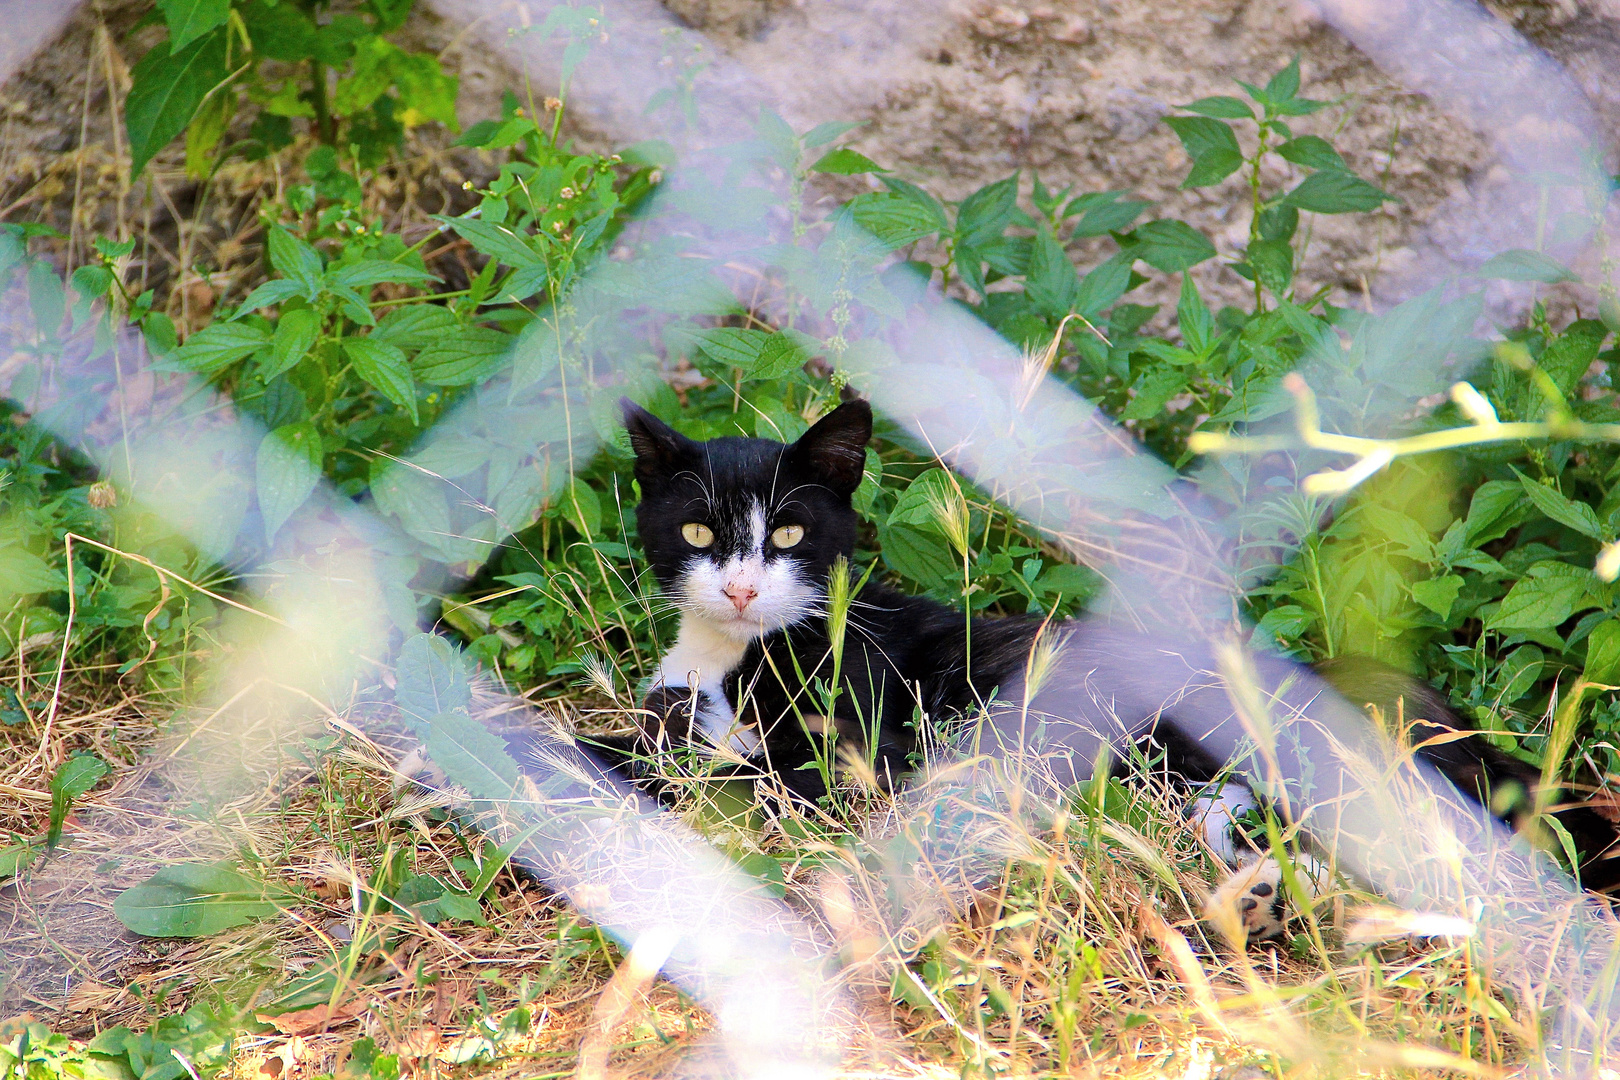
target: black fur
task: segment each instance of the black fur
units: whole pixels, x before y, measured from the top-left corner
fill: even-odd
[[[947,606],[868,580],[851,608],[832,723],[868,755],[880,780],[895,784],[908,772],[916,745],[915,717],[959,717],[994,699],[989,722],[961,739],[966,750],[1020,749],[1041,752],[1060,785],[1089,775],[1100,754],[1135,742],[1163,750],[1170,772],[1198,783],[1218,776],[1242,736],[1226,688],[1208,674],[1219,667],[1207,643],[1174,644],[1085,620],[1052,629],[1062,649],[1049,678],[1031,694],[1023,684],[1041,624],[1027,618],[973,619]],[[745,509],[758,498],[773,508],[770,529],[783,522],[804,526],[803,543],[772,557],[790,559],[821,591],[837,558],[852,558],[858,522],[849,498],[859,483],[873,416],[864,401],[843,403],[791,446],[765,439],[725,438],[695,443],[627,401],[624,408],[643,496],[635,512],[647,558],[664,589],[675,591],[692,551],[681,538],[681,524],[699,519],[714,528],[716,550],[742,549]],[[796,795],[812,800],[825,792],[820,770],[806,767],[825,746],[826,684],[832,679],[832,647],[823,611],[753,641],[724,687],[741,720],[758,726],[767,767]],[[1374,661],[1345,659],[1318,664],[1315,675],[1275,658],[1251,656],[1261,683],[1291,703],[1322,712],[1326,683],[1341,689],[1354,704],[1371,703],[1390,716],[1422,717],[1418,737],[1467,728],[1434,689]],[[1540,776],[1481,738],[1422,746],[1419,753],[1463,790],[1514,822]],[[1594,811],[1578,805],[1557,814],[1576,840],[1590,888],[1620,885],[1620,859],[1601,859],[1616,841],[1615,827]],[[654,750],[691,738],[691,693],[663,688],[647,700],[641,747]],[[1296,767],[1309,770],[1310,736],[1294,748]]]

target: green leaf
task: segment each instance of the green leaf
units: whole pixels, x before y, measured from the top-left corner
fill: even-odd
[[[229,364],[247,357],[270,343],[271,335],[260,326],[245,322],[216,322],[190,336],[183,345],[170,354],[168,361],[178,368],[206,375],[215,373]]]
[[[767,336],[760,349],[759,355],[748,372],[749,377],[755,379],[768,379],[784,377],[799,371],[810,358],[810,354],[801,342],[786,332],[778,331]]]
[[[52,265],[44,260],[38,260],[30,266],[27,277],[31,313],[37,329],[53,337],[59,332],[66,311],[65,300],[62,282]]]
[[[1213,185],[1222,181],[1234,173],[1243,165],[1244,161],[1240,152],[1226,149],[1213,149],[1194,159],[1188,175],[1179,186],[1185,189]]]
[[[1552,487],[1538,483],[1520,474],[1519,479],[1521,486],[1532,502],[1544,515],[1584,535],[1602,541],[1603,530],[1596,513],[1591,506],[1568,499]]]
[[[724,327],[699,330],[695,337],[695,345],[707,356],[722,366],[748,369],[759,359],[768,335],[762,331],[753,329]]]
[[[460,651],[451,643],[438,635],[419,633],[407,639],[400,651],[396,665],[395,701],[405,720],[420,731],[436,716],[469,708],[472,693],[468,666]]]
[[[0,848],[0,884],[20,875],[45,851],[42,846],[34,844],[12,844]]]
[[[830,142],[853,130],[863,126],[865,122],[829,121],[818,125],[805,134],[800,141],[805,150],[813,149]]]
[[[1556,627],[1583,605],[1588,590],[1597,580],[1590,570],[1555,561],[1546,560],[1533,565],[1526,576],[1515,583],[1487,623],[1488,629],[1502,631],[1542,629]]]
[[[1130,252],[1121,252],[1091,270],[1082,280],[1073,308],[1088,319],[1096,319],[1102,312],[1116,303],[1129,288],[1134,258]]]
[[[1465,521],[1465,538],[1467,547],[1476,547],[1500,537],[1523,521],[1528,513],[1520,486],[1516,481],[1487,481],[1474,491]]]
[[[271,343],[269,361],[259,367],[260,377],[267,382],[293,367],[308,354],[319,334],[320,322],[315,312],[307,307],[284,313],[278,321]]]
[[[1241,163],[1241,150],[1234,131],[1229,125],[1219,120],[1200,117],[1167,117],[1163,120],[1177,135],[1189,156],[1196,160],[1213,151],[1228,151],[1238,155]]]
[[[373,462],[370,472],[370,492],[382,513],[394,515],[408,532],[427,543],[437,543],[450,529],[449,509],[443,482],[379,457]]]
[[[164,868],[142,883],[121,893],[113,902],[113,914],[130,930],[143,936],[196,938],[218,933],[257,918],[274,915],[280,910],[275,900],[286,897],[286,893],[268,889],[264,882],[220,864],[181,864]]]
[[[280,427],[268,433],[260,443],[256,460],[257,493],[267,545],[272,544],[279,529],[309,497],[320,478],[323,453],[322,439],[310,421],[301,421]]]
[[[1609,333],[1606,323],[1593,319],[1581,319],[1570,323],[1560,335],[1549,343],[1538,360],[1538,365],[1551,379],[1566,398],[1574,395]]]
[[[1203,354],[1214,342],[1214,322],[1211,313],[1201,297],[1192,276],[1184,273],[1177,308],[1178,325],[1188,348],[1195,353]]]
[[[542,256],[535,251],[526,238],[507,227],[468,217],[439,217],[435,218],[451,226],[480,252],[508,266],[518,269],[543,269],[545,264]]]
[[[428,345],[418,352],[411,365],[418,380],[429,385],[448,386],[468,385],[486,377],[499,368],[510,352],[514,339],[513,335],[480,326],[474,326],[460,330],[451,336]]]
[[[55,849],[72,802],[92,789],[109,770],[107,763],[92,753],[76,752],[65,760],[57,769],[50,782],[49,788],[51,799],[47,836],[45,842],[47,850]]]
[[[405,408],[410,414],[413,424],[419,423],[416,393],[411,367],[401,349],[393,345],[374,341],[368,338],[346,338],[343,349],[361,378],[380,392],[387,399]]]
[[[204,34],[224,24],[229,16],[230,0],[158,0],[157,6],[163,12],[170,37],[169,46],[172,51],[178,52]]]
[[[1061,245],[1047,229],[1042,228],[1034,239],[1026,274],[1025,295],[1043,314],[1059,319],[1073,310],[1079,296],[1081,283],[1073,264]]]
[[[319,253],[309,244],[293,235],[283,226],[272,224],[267,231],[268,252],[272,267],[284,277],[296,282],[310,294],[318,293],[322,285],[323,262]]]
[[[848,148],[838,148],[829,152],[810,166],[810,171],[840,175],[854,175],[885,172],[889,171],[858,152]]]
[[[1448,619],[1464,581],[1460,575],[1448,574],[1441,577],[1412,583],[1411,588],[1414,599],[1424,607],[1432,611],[1442,619]]]
[[[510,800],[518,796],[520,777],[518,766],[507,752],[505,742],[462,711],[440,713],[432,719],[424,742],[429,754],[450,782],[463,787],[476,799]]]
[[[1292,245],[1284,241],[1256,240],[1250,244],[1246,254],[1246,261],[1260,282],[1274,297],[1283,298],[1288,292],[1294,273]]]
[[[1203,234],[1183,222],[1172,219],[1161,219],[1139,226],[1131,235],[1139,242],[1131,250],[1132,255],[1167,273],[1183,271],[1216,255],[1216,248]]]
[[[1152,204],[1143,200],[1122,200],[1118,198],[1124,192],[1118,191],[1085,194],[1071,201],[1062,213],[1065,218],[1076,212],[1083,212],[1071,235],[1077,237],[1099,236],[1126,228]]]
[[[384,283],[423,285],[439,281],[438,277],[424,270],[407,264],[377,259],[369,259],[328,271],[328,280],[336,284],[355,289],[361,289]]]
[[[888,525],[917,525],[939,529],[939,507],[947,507],[960,503],[962,497],[955,482],[947,470],[936,467],[924,472],[911,481],[897,501],[887,520]]]
[[[1542,253],[1525,249],[1513,249],[1493,256],[1469,275],[1486,279],[1540,282],[1549,284],[1567,281],[1578,281],[1579,277],[1558,261]]]
[[[1206,117],[1221,119],[1253,119],[1254,115],[1251,109],[1242,101],[1234,97],[1219,95],[1202,98],[1178,107],[1184,110]]]
[[[439,304],[421,303],[401,306],[388,313],[368,335],[369,340],[382,344],[392,345],[407,351],[419,350],[457,330],[459,324],[454,313]]]
[[[855,222],[868,231],[880,243],[891,250],[901,247],[938,232],[946,223],[942,214],[913,199],[887,192],[872,192],[855,196],[846,206]]]
[[[283,278],[279,278],[262,283],[251,292],[238,309],[237,318],[266,307],[274,306],[294,297],[301,297],[311,302],[317,299],[318,293],[297,282]]]
[[[1620,620],[1609,619],[1598,624],[1592,631],[1587,640],[1587,651],[1583,677],[1591,682],[1609,686],[1620,685]]]
[[[1120,418],[1126,420],[1143,420],[1158,416],[1168,401],[1186,387],[1188,373],[1180,367],[1160,365],[1155,365],[1148,368],[1131,388],[1131,398],[1126,407],[1120,414]]]
[[[903,577],[933,590],[949,592],[960,587],[962,568],[944,539],[932,532],[901,525],[885,526],[878,529],[883,561],[889,568]]]
[[[1264,90],[1264,96],[1274,103],[1286,102],[1295,97],[1300,87],[1300,57],[1296,54],[1289,64],[1282,69],[1269,80]]]
[[[1283,197],[1282,203],[1306,211],[1329,214],[1372,211],[1376,209],[1385,201],[1396,201],[1394,197],[1350,172],[1335,169],[1329,169],[1314,173]]]
[[[41,557],[15,544],[0,545],[0,599],[9,602],[17,597],[62,590],[66,588],[66,578],[61,572],[54,569]]]
[[[1276,147],[1276,151],[1285,159],[1296,164],[1314,169],[1334,169],[1347,170],[1348,167],[1341,156],[1327,140],[1313,135],[1305,135],[1288,140]]]
[[[131,71],[131,88],[125,100],[125,118],[131,156],[131,179],[138,177],[152,157],[184,130],[208,93],[226,78],[226,32],[217,29],[171,54],[171,45],[165,41],[153,47]]]
[[[1012,221],[1015,212],[1018,189],[1018,174],[990,184],[969,195],[959,206],[955,231],[960,243],[970,247],[975,247],[999,236]]]

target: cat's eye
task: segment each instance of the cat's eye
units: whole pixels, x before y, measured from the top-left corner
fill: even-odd
[[[682,525],[681,533],[686,542],[696,548],[706,548],[712,545],[714,541],[714,534],[709,527],[700,523],[691,522]]]
[[[805,533],[802,526],[794,524],[782,526],[773,531],[770,538],[775,547],[782,549],[792,548],[801,542]]]

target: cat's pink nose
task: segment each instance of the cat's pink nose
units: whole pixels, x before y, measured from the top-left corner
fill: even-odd
[[[726,585],[723,590],[736,608],[740,615],[748,606],[757,596],[757,590],[750,586],[743,584],[732,583]]]

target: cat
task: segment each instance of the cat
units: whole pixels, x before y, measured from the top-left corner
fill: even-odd
[[[1183,784],[1207,789],[1192,810],[1213,849],[1236,870],[1216,896],[1233,901],[1252,941],[1279,935],[1285,918],[1278,869],[1248,850],[1233,821],[1261,805],[1247,784],[1227,778],[1234,765],[1213,747],[1234,744],[1233,706],[1207,646],[1179,646],[1087,618],[1049,627],[1033,617],[972,618],[944,604],[866,579],[850,601],[841,650],[834,650],[828,576],[848,572],[860,523],[851,499],[862,479],[873,420],[870,405],[856,398],[836,406],[791,444],[745,436],[693,441],[625,398],[621,403],[641,494],[635,513],[641,545],[663,594],[681,612],[677,636],[646,685],[638,736],[600,746],[622,764],[628,751],[646,754],[684,745],[763,768],[791,797],[813,801],[827,794],[828,727],[863,759],[879,785],[897,786],[916,765],[916,719],[990,717],[962,739],[962,749],[1034,752],[1058,789],[1087,777],[1101,753],[1148,746]],[[1420,756],[1510,824],[1529,812],[1540,773],[1478,737],[1430,739],[1467,728],[1434,689],[1373,660],[1343,659],[1317,664],[1314,675],[1278,658],[1250,655],[1258,679],[1288,703],[1319,711],[1323,680],[1389,716],[1419,717]],[[1620,885],[1620,858],[1603,860],[1617,839],[1614,826],[1592,808],[1573,805],[1557,814],[1576,842],[1588,888]],[[1043,649],[1052,669],[1037,687],[1027,675]],[[1309,767],[1309,736],[1292,750],[1294,768]]]

